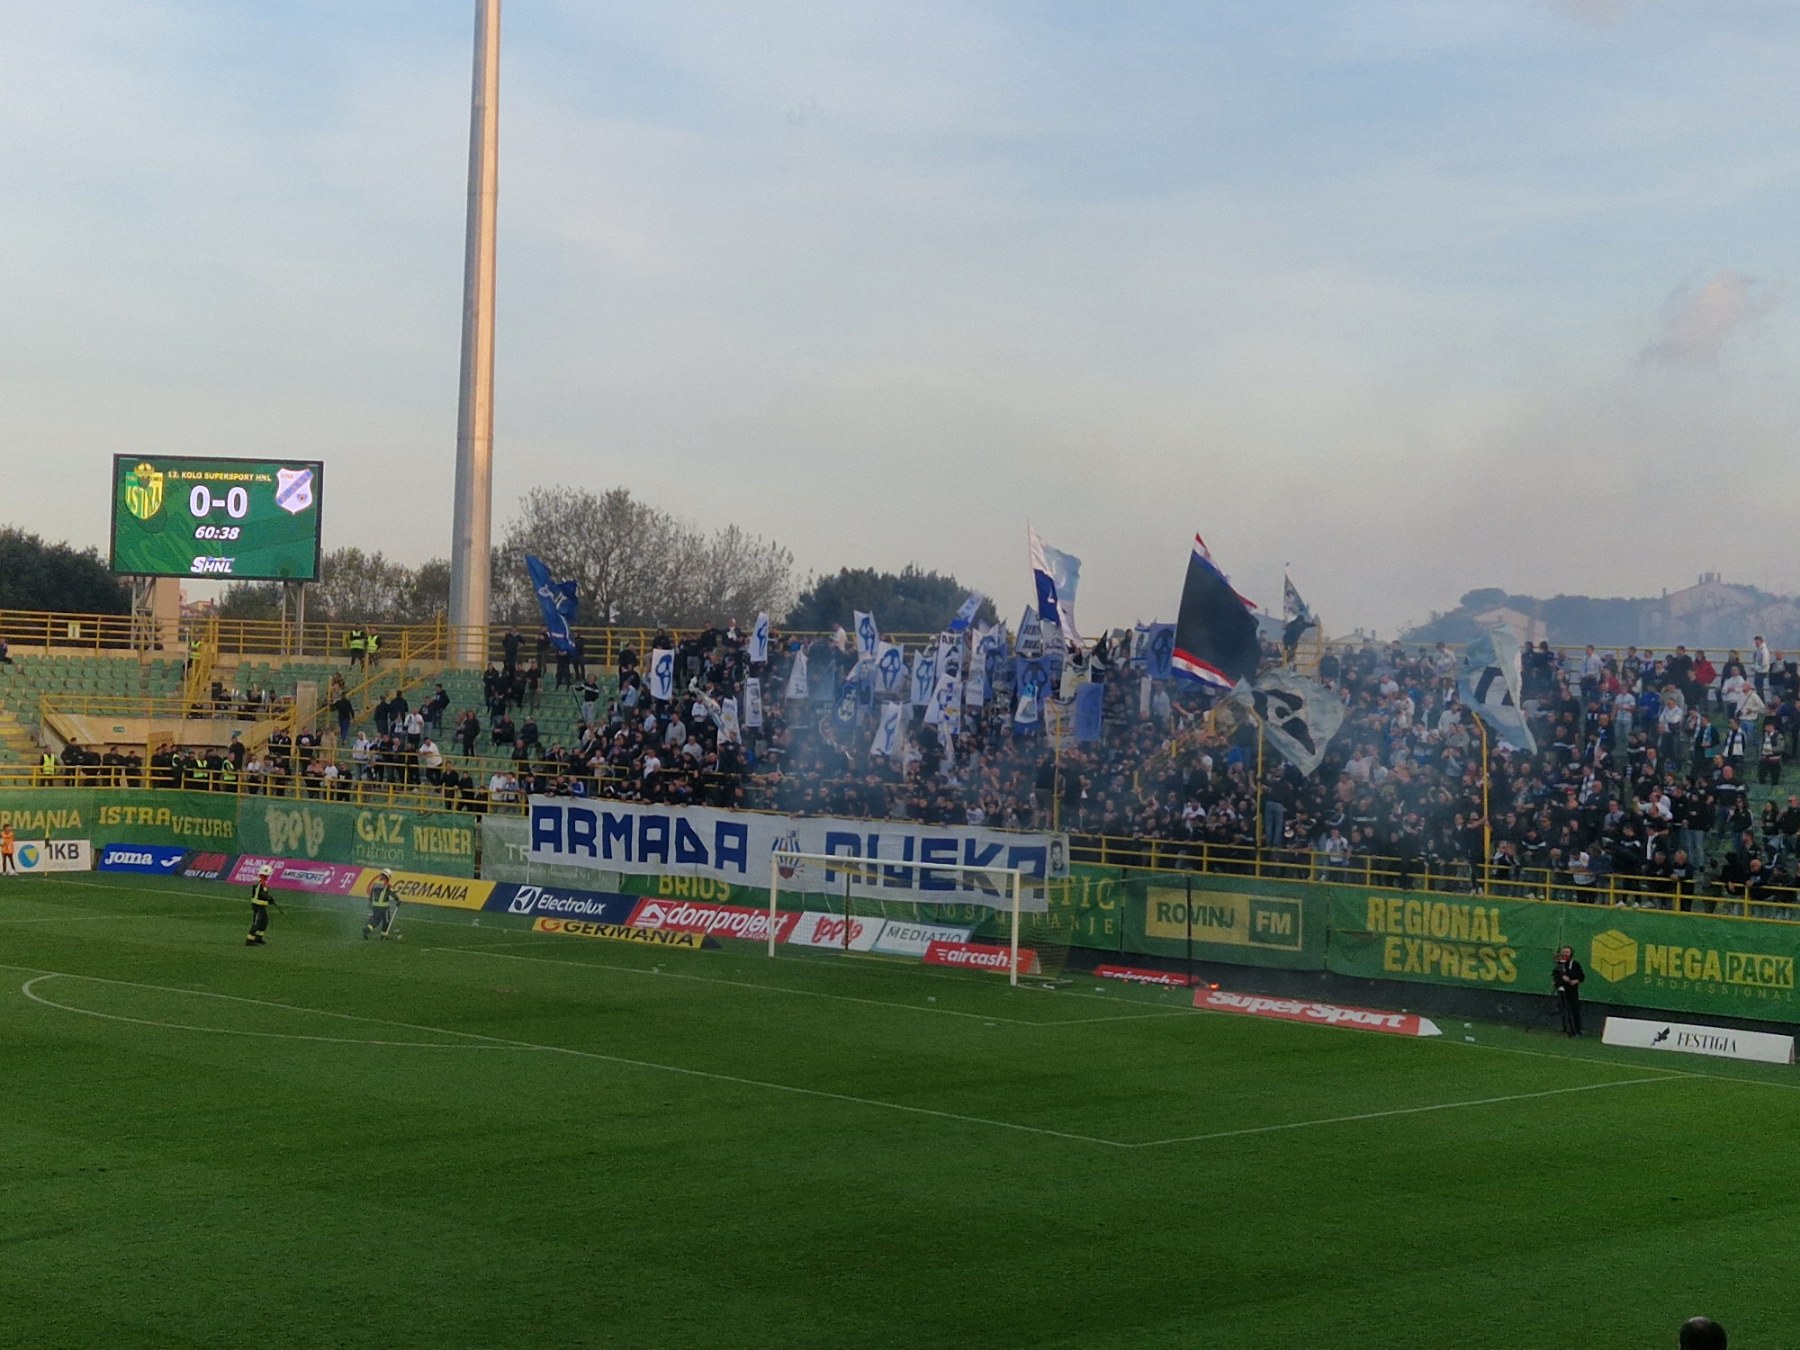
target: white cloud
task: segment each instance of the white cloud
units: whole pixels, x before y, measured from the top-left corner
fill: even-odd
[[[1716,367],[1726,339],[1747,322],[1776,308],[1778,298],[1769,286],[1726,267],[1697,287],[1688,282],[1674,289],[1665,305],[1661,335],[1641,352],[1639,360],[1644,364]]]

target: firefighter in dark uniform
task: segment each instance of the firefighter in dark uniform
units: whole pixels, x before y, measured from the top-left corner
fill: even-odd
[[[1585,971],[1569,946],[1563,946],[1557,951],[1553,971],[1553,992],[1558,1004],[1563,1033],[1572,1038],[1582,1036],[1580,986],[1585,978]]]
[[[269,924],[269,909],[271,905],[278,905],[271,893],[269,884],[273,869],[265,863],[259,870],[257,880],[251,896],[252,916],[245,946],[265,945],[265,934]]]
[[[391,870],[383,869],[372,884],[369,891],[370,911],[363,932],[364,941],[375,935],[384,940],[388,939],[392,922],[399,903],[392,882]]]

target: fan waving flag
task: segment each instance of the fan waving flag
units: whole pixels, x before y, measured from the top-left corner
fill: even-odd
[[[1201,537],[1196,534],[1188,565],[1170,663],[1176,676],[1201,683],[1221,691],[1231,690],[1240,680],[1254,676],[1262,656],[1257,625],[1245,599],[1236,592],[1214,562]]]
[[[572,626],[578,615],[577,583],[572,580],[558,582],[553,579],[546,565],[538,558],[527,554],[525,561],[532,584],[540,605],[545,628],[553,644],[560,650],[571,655],[576,654]]]

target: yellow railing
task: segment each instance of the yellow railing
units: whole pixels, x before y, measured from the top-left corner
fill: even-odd
[[[1770,886],[1757,889],[1702,882],[1674,883],[1653,878],[1600,875],[1578,882],[1570,872],[1526,867],[1509,874],[1469,863],[1362,856],[1338,866],[1317,850],[1259,850],[1250,845],[1077,834],[1071,836],[1071,861],[1130,871],[1205,875],[1445,895],[1480,895],[1511,900],[1657,908],[1730,917],[1800,921],[1800,888]],[[332,781],[293,773],[223,777],[215,772],[174,782],[167,770],[98,766],[42,771],[26,765],[0,765],[0,789],[50,786],[213,791],[249,795],[302,797],[374,805],[411,805],[419,809],[461,809],[521,812],[522,800],[488,800],[488,782],[495,772],[519,772],[521,764],[501,757],[445,755],[443,768],[474,781],[453,796],[422,767],[390,761],[383,772],[402,774],[401,782],[359,776],[340,751],[337,757],[343,776]],[[632,777],[628,770],[603,769],[590,786],[605,796]],[[774,811],[780,808],[754,779],[748,785],[748,810]]]
[[[183,619],[178,644],[144,648],[144,633],[135,633],[131,616],[0,610],[0,635],[16,648],[90,652],[120,655],[142,649],[185,660],[187,641],[199,627],[222,665],[244,656],[348,660],[350,635],[358,628],[381,636],[383,661],[391,660],[403,638],[415,661],[456,661],[466,635],[472,637],[488,663],[500,664],[508,625],[495,624],[479,629],[454,628],[442,619],[413,625],[308,620],[305,624],[229,618]],[[659,630],[647,627],[577,626],[574,631],[583,640],[585,661],[597,674],[613,665],[626,647],[643,654]],[[535,625],[519,625],[526,661],[534,657],[538,629]],[[934,634],[884,634],[888,640],[918,645]],[[782,630],[780,637],[811,641],[827,634]],[[695,634],[697,629],[666,629],[676,640]]]
[[[1071,856],[1074,861],[1133,870],[1166,871],[1450,895],[1475,894],[1509,900],[1658,908],[1749,918],[1777,918],[1800,922],[1800,888],[1765,886],[1753,894],[1742,885],[1591,873],[1580,883],[1570,871],[1523,867],[1509,870],[1438,859],[1405,860],[1368,855],[1335,865],[1320,850],[1258,850],[1255,846],[1129,837],[1072,835]]]
[[[56,727],[56,720],[71,717],[142,720],[165,724],[178,722],[199,734],[210,723],[255,723],[259,734],[254,738],[260,746],[266,732],[292,726],[295,714],[292,696],[285,694],[266,704],[227,699],[223,705],[215,705],[209,695],[193,706],[183,697],[45,694],[39,700],[39,722],[56,728],[59,735],[68,736],[67,727]],[[87,738],[83,744],[139,746],[147,739],[167,739],[165,732],[147,727],[143,736],[98,736]],[[218,743],[223,744],[225,735],[220,731]]]

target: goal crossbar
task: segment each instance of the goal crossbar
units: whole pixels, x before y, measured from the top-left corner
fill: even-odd
[[[845,904],[846,944],[849,939],[850,906],[856,884],[880,885],[883,872],[901,868],[923,872],[980,876],[1004,881],[1009,904],[1008,974],[1011,985],[1020,983],[1021,917],[1026,880],[1037,881],[1036,875],[1019,868],[911,861],[900,862],[846,855],[777,850],[771,853],[768,922],[768,956],[776,957],[779,940],[779,901],[784,885],[782,871],[785,866],[791,873],[804,864],[816,864],[825,872],[838,874],[829,891],[834,893],[840,885]],[[807,889],[789,880],[784,887],[790,892]],[[817,887],[811,889],[820,894],[830,893]]]

